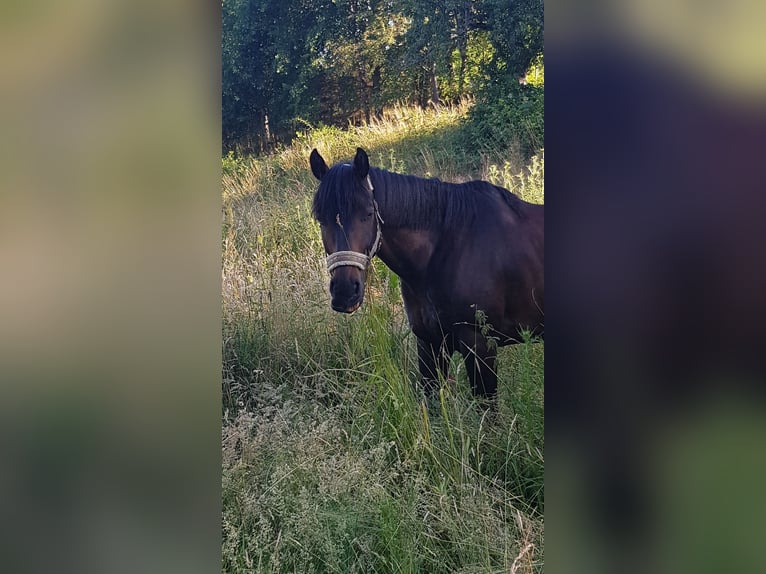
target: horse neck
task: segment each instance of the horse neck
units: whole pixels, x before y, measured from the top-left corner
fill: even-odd
[[[419,228],[404,224],[394,216],[397,207],[388,192],[387,185],[397,185],[399,177],[406,180],[407,176],[375,169],[372,177],[374,184],[375,192],[383,221],[381,246],[378,256],[391,270],[403,279],[415,284],[421,280],[425,273],[438,240],[439,233],[433,230]]]
[[[381,247],[378,256],[391,270],[403,279],[413,283],[419,282],[423,277],[427,269],[436,244],[432,232],[425,230],[419,230],[400,227],[383,227]]]

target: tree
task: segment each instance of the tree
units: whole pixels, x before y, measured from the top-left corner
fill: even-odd
[[[449,0],[222,0],[222,123],[224,146],[240,145],[260,151],[293,136],[297,121],[342,125],[350,120],[370,121],[384,106],[404,99],[424,105],[458,98],[469,93],[493,96],[488,84],[516,82],[543,48],[543,0]]]
[[[517,79],[523,76],[535,57],[543,53],[544,43],[544,9],[543,0],[515,0],[511,3],[507,0],[483,0],[483,9],[486,19],[483,25],[490,33],[491,40],[497,50],[499,59],[504,62],[510,75]]]

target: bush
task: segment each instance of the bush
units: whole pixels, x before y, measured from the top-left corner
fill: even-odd
[[[501,85],[493,85],[484,90],[469,113],[467,121],[464,126],[463,136],[467,145],[484,151],[518,149],[523,159],[527,159],[544,147],[544,86],[521,85],[510,79]]]
[[[222,158],[222,174],[227,176],[236,177],[241,177],[246,171],[250,163],[251,163],[249,159],[239,154],[232,150],[229,150]]]

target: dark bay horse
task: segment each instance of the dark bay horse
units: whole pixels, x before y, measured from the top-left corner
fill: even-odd
[[[451,354],[456,350],[463,355],[474,395],[491,398],[497,393],[496,347],[519,342],[521,329],[543,336],[544,264],[544,206],[525,202],[508,191],[481,180],[457,184],[393,173],[370,167],[367,154],[359,147],[352,164],[337,164],[330,169],[315,148],[310,155],[311,170],[320,183],[313,201],[313,214],[319,223],[328,264],[332,309],[351,314],[363,303],[367,266],[376,254],[401,280],[401,289],[408,321],[417,339],[419,368],[427,395],[437,388],[439,375],[445,376]]]

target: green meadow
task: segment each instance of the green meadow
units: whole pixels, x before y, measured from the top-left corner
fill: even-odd
[[[526,161],[519,151],[474,146],[462,127],[470,101],[458,105],[427,109],[393,106],[380,121],[346,129],[307,126],[289,147],[258,157],[230,153],[223,158],[222,262],[223,354],[222,414],[223,570],[229,572],[529,573],[543,571],[544,345],[541,341],[500,349],[497,412],[487,414],[471,396],[462,361],[453,357],[450,382],[445,382],[438,396],[426,402],[419,392],[415,342],[404,315],[397,277],[377,259],[371,269],[363,308],[348,317],[330,309],[323,247],[309,208],[317,183],[308,166],[308,155],[315,146],[330,164],[352,158],[357,145],[367,150],[372,166],[451,181],[485,178],[531,201],[543,204],[544,163],[542,151]]]

